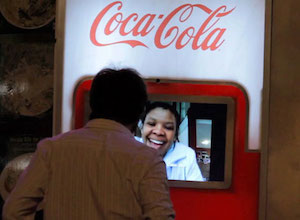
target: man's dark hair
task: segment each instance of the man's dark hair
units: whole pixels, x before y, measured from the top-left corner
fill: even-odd
[[[143,125],[145,120],[145,119],[148,113],[154,109],[159,108],[161,108],[165,110],[169,110],[174,116],[176,121],[175,136],[176,140],[178,141],[179,126],[181,122],[180,121],[180,117],[175,107],[165,102],[148,102],[146,105],[145,111],[143,113],[141,117],[141,121]]]
[[[148,98],[147,93],[146,86],[143,80],[139,75],[137,71],[129,68],[117,70],[107,68],[102,70],[97,74],[93,80],[90,92],[90,104],[91,110],[90,119],[101,118],[113,120],[118,122],[124,125],[127,125],[138,121],[139,117],[143,111]]]

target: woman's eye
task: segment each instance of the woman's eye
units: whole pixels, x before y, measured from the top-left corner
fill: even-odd
[[[147,125],[151,126],[155,126],[155,123],[153,122],[147,122]]]
[[[174,131],[172,130],[174,130],[174,126],[165,126],[165,129],[170,130]]]

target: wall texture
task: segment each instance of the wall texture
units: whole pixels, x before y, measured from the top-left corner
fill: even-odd
[[[300,219],[300,125],[300,46],[299,42],[300,38],[300,2],[292,0],[273,0],[271,59],[270,104],[270,112],[268,158],[267,191],[266,220],[296,220]]]

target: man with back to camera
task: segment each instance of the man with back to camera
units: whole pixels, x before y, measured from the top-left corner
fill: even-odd
[[[110,69],[103,69],[94,78],[90,93],[90,101],[91,111],[90,120],[83,128],[64,133],[57,136],[40,141],[31,163],[23,173],[15,188],[5,203],[3,210],[3,220],[22,219],[33,219],[37,207],[43,199],[44,219],[57,220],[97,219],[114,220],[128,219],[132,220],[137,219],[174,219],[175,215],[169,195],[164,162],[156,150],[145,146],[134,139],[133,132],[147,100],[146,86],[135,70],[129,69],[114,70]]]

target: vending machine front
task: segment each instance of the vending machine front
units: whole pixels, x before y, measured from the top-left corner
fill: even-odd
[[[247,151],[245,147],[247,142],[247,129],[248,99],[244,90],[239,86],[232,84],[220,84],[193,82],[184,82],[156,79],[147,79],[147,85],[150,103],[161,102],[174,106],[180,115],[179,136],[179,142],[187,146],[195,152],[194,156],[203,178],[198,180],[194,179],[170,178],[169,182],[171,197],[175,208],[177,219],[247,219],[257,219],[258,213],[259,189],[259,153]],[[91,78],[81,80],[77,86],[74,95],[74,128],[81,128],[87,121],[90,113],[89,100],[89,92],[91,84]],[[185,151],[177,151],[177,158],[186,157]],[[136,136],[140,136],[141,132],[137,129]],[[175,145],[178,149],[182,145]],[[175,163],[172,168],[177,168]]]

